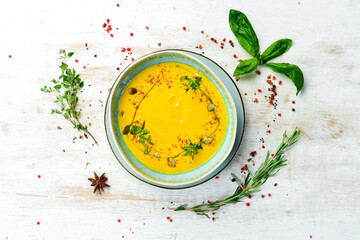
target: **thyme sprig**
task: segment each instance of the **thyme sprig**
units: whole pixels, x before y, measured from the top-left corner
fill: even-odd
[[[76,73],[75,69],[70,69],[65,60],[70,57],[75,53],[73,52],[66,53],[66,50],[60,50],[60,57],[57,59],[61,59],[61,65],[59,66],[62,72],[58,79],[51,80],[52,84],[56,84],[52,87],[45,86],[40,90],[46,93],[50,93],[54,92],[57,94],[56,99],[53,103],[60,103],[60,109],[51,109],[51,114],[59,114],[72,123],[74,127],[80,131],[83,131],[85,138],[88,138],[87,134],[91,136],[97,145],[98,145],[97,141],[93,136],[88,130],[86,125],[82,124],[79,120],[80,114],[81,116],[81,111],[76,111],[76,107],[79,99],[77,95],[84,86],[84,82],[81,80],[80,75]]]
[[[187,87],[185,90],[187,93],[190,89],[194,90],[197,90],[200,85],[200,82],[202,78],[200,77],[196,78],[192,78],[194,79],[187,77],[189,76],[186,76],[183,78],[189,82],[185,84],[186,83],[181,84]]]
[[[132,124],[130,127],[130,133],[133,135],[138,137],[140,141],[140,142],[145,148],[143,152],[145,153],[143,154],[148,154],[150,151],[146,143],[152,145],[153,145],[153,141],[152,143],[151,138],[150,131],[145,129],[144,127],[137,126],[136,124]]]
[[[198,152],[198,150],[203,149],[202,145],[201,142],[202,144],[202,139],[196,144],[197,143],[192,143],[191,139],[189,139],[189,143],[190,142],[188,146],[185,146],[184,145],[183,150],[185,150],[185,156],[189,155],[190,156],[191,156],[193,160],[195,156]]]
[[[210,218],[208,214],[215,211],[224,206],[228,204],[234,203],[241,202],[243,198],[250,195],[260,191],[259,188],[261,186],[271,177],[275,175],[280,169],[282,167],[286,165],[287,159],[285,158],[284,151],[298,141],[297,139],[301,133],[296,127],[295,129],[289,138],[286,139],[286,130],[281,143],[276,151],[271,158],[268,150],[265,160],[254,174],[249,170],[247,175],[243,181],[234,174],[232,175],[238,185],[233,195],[230,196],[222,200],[220,200],[210,203],[202,204],[189,208],[188,209],[187,204],[180,205],[173,211],[181,211],[185,210],[194,212],[198,215],[203,215]]]
[[[149,140],[151,139],[151,135],[147,135],[151,132],[150,131],[143,128],[134,124],[132,124],[130,129],[130,133],[133,135],[138,136],[141,143],[141,144],[145,144],[145,142],[146,142],[151,145],[153,145],[153,143]]]

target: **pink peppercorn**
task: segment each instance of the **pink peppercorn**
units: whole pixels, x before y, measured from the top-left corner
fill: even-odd
[[[127,48],[127,51],[131,51],[131,48]]]
[[[247,201],[246,206],[248,206],[249,208],[250,204],[249,201],[248,203]]]
[[[133,36],[133,33],[131,31],[130,36]]]
[[[108,25],[106,23],[103,23],[102,27],[104,28]]]
[[[161,46],[161,43],[158,43],[158,46]]]
[[[41,178],[41,175],[37,175],[38,178]]]
[[[10,58],[12,58],[12,55],[7,56]]]
[[[199,49],[202,49],[203,48],[202,45],[199,45]]]
[[[292,104],[295,104],[295,101],[293,99]]]
[[[149,26],[144,26],[146,27],[144,28],[148,30],[149,28]]]
[[[117,4],[115,5],[118,7],[121,5]]]
[[[113,34],[110,34],[110,37],[113,37]]]
[[[201,33],[204,34],[204,31],[202,29]]]
[[[232,57],[237,58],[237,55],[235,54],[232,55],[234,56]]]
[[[117,219],[117,222],[121,222],[121,219]]]
[[[184,25],[182,29],[185,30],[186,30],[186,27]]]
[[[282,83],[281,79],[278,83],[280,86]]]
[[[40,222],[39,221],[35,224],[40,225]]]

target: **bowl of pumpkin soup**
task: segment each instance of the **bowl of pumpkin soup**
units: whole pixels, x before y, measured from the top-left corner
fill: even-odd
[[[181,50],[165,50],[146,55],[138,59],[128,66],[117,78],[109,94],[105,114],[105,127],[110,146],[121,165],[130,173],[139,179],[156,186],[175,189],[190,187],[201,183],[211,178],[224,168],[233,158],[240,143],[243,132],[244,120],[244,113],[240,93],[224,70],[217,72],[219,67],[214,62],[206,61],[194,53]]]

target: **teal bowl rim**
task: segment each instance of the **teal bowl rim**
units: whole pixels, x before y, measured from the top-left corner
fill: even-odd
[[[224,70],[221,66],[211,59],[198,53],[192,51],[180,49],[166,49],[162,50],[156,51],[140,56],[142,58],[158,53],[170,51],[174,51],[194,54],[199,56],[205,58],[213,63],[230,78],[240,98],[241,103],[242,107],[243,119],[243,125],[242,132],[239,143],[238,143],[234,152],[232,156],[228,155],[229,159],[224,167],[215,171],[213,176],[209,178],[206,178],[202,181],[189,186],[177,187],[176,188],[159,185],[153,182],[146,181],[146,180],[139,177],[130,172],[121,162],[114,150],[110,142],[107,129],[106,118],[108,106],[110,100],[111,90],[108,95],[105,107],[104,118],[104,123],[106,136],[110,147],[114,155],[118,161],[126,171],[136,178],[144,182],[157,187],[167,189],[184,189],[196,186],[205,182],[211,179],[222,171],[232,160],[235,156],[241,144],[244,133],[245,127],[245,110],[243,100],[240,92],[231,76]],[[114,82],[111,88],[112,89],[117,82],[120,76],[131,67],[133,66],[133,62],[123,69],[123,70],[117,77]]]

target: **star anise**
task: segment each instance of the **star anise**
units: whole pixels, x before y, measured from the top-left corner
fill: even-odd
[[[94,190],[93,194],[94,193],[98,190],[101,195],[101,190],[104,191],[103,187],[109,187],[111,186],[104,182],[108,181],[107,180],[107,177],[105,177],[105,173],[104,173],[99,177],[94,171],[94,175],[95,179],[91,178],[88,178],[88,180],[92,182],[91,186],[95,186]]]

